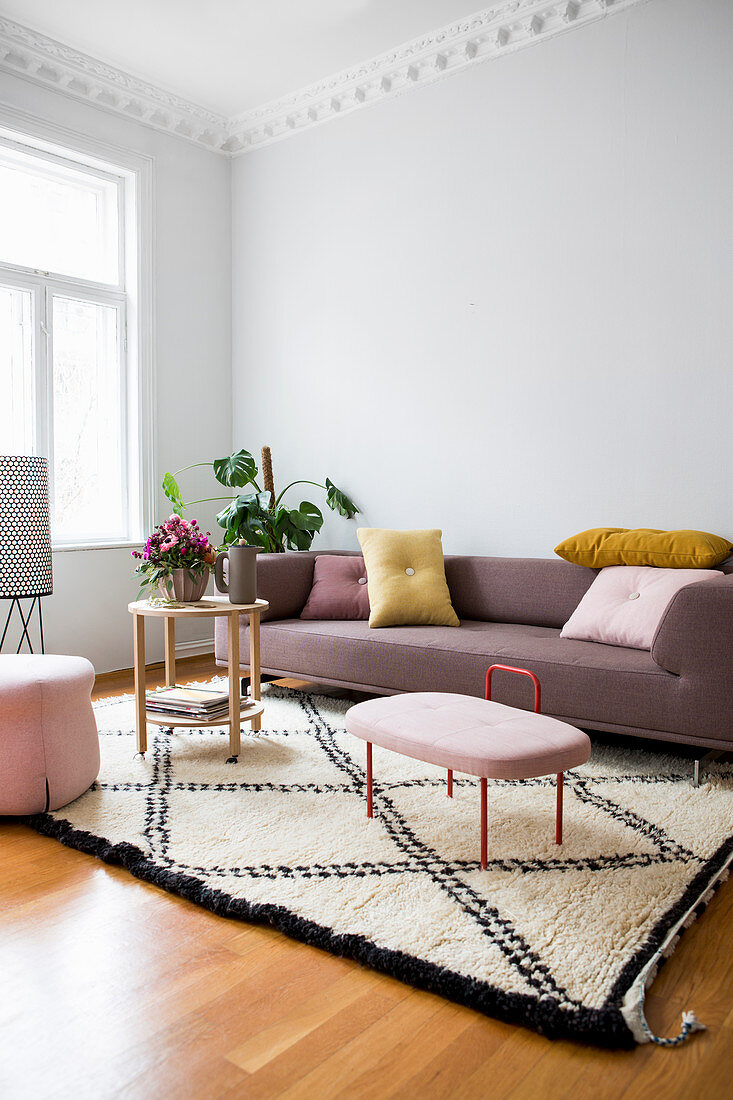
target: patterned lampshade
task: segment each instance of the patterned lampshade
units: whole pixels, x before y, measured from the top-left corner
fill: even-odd
[[[0,455],[0,599],[11,599],[51,595],[53,588],[48,482],[48,461],[41,457]]]

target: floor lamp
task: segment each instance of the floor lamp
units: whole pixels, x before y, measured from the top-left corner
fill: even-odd
[[[33,647],[29,632],[33,611],[37,610],[41,653],[44,647],[41,599],[53,592],[53,584],[48,486],[48,461],[41,457],[0,455],[0,600],[11,600],[0,642],[1,652],[16,606],[21,620],[22,630],[16,653],[20,653],[24,639],[33,654]],[[32,600],[26,615],[23,609],[22,600]]]

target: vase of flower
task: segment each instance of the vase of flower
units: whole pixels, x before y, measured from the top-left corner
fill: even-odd
[[[146,593],[150,599],[180,603],[197,602],[203,597],[216,559],[216,552],[209,540],[209,532],[203,533],[195,520],[187,521],[174,512],[164,524],[158,525],[147,540],[143,551],[133,551],[132,556],[139,561],[136,571],[140,578],[140,590],[139,597]]]
[[[210,571],[207,567],[203,571],[190,568],[175,568],[165,577],[158,580],[158,591],[163,599],[172,600],[183,603],[199,601],[204,595],[209,581]]]

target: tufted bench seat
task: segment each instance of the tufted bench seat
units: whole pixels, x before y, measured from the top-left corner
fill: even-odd
[[[539,713],[540,697],[539,681],[525,670],[493,665],[487,675],[487,697],[490,693],[491,673],[500,669],[530,675],[535,685],[535,714],[484,699],[449,693],[416,693],[376,698],[357,704],[347,712],[345,722],[348,732],[366,742],[367,816],[373,816],[372,777],[372,744],[446,769],[448,774],[448,796],[452,797],[453,770],[475,775],[481,779],[481,868],[487,866],[487,779],[524,779],[551,774],[557,775],[556,843],[562,843],[562,783],[564,771],[585,763],[590,758],[591,742],[586,734],[570,725]]]

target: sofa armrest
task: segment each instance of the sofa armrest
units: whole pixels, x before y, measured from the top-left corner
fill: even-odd
[[[651,656],[660,667],[676,675],[733,680],[733,574],[727,574],[717,578],[693,583],[679,590],[671,600],[661,620],[652,643]]]
[[[295,618],[299,616],[309,596],[313,580],[315,553],[306,551],[277,554],[260,553],[257,558],[257,595],[268,602],[270,608],[261,614],[261,621]],[[217,664],[227,665],[227,625],[224,617],[216,617],[214,631],[214,645]],[[240,616],[240,651],[242,669],[249,666],[249,619]]]
[[[299,616],[309,596],[313,581],[315,553],[307,552],[265,553],[257,555],[257,596],[269,602],[269,609],[262,613],[262,621],[292,618]]]

